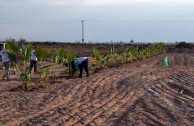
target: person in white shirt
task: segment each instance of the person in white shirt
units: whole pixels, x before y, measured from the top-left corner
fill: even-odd
[[[5,71],[2,77],[3,81],[7,76],[7,81],[9,78],[9,72],[8,74],[9,70],[9,58],[7,52],[6,54],[6,49],[5,51],[4,49],[0,51],[0,53],[2,60],[3,66],[5,69]]]
[[[30,75],[33,67],[34,67],[34,71],[36,74],[37,68],[37,58],[35,54],[35,50],[32,50],[30,56],[30,66],[29,73]]]
[[[71,62],[73,72],[72,70],[72,72],[73,76],[77,68],[78,69],[79,69],[80,72],[79,77],[81,78],[82,77],[83,69],[84,68],[86,72],[88,78],[89,74],[88,69],[88,58],[86,57],[79,57],[81,58],[77,58]]]

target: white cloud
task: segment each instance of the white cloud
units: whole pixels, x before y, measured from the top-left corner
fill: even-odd
[[[169,3],[178,4],[182,3],[186,4],[190,3],[194,3],[194,1],[192,0],[0,0],[1,5],[12,6],[10,5],[33,4],[52,5],[59,5],[57,6],[70,5],[74,4],[81,5],[102,5],[119,4],[131,4],[148,3],[160,3],[171,4]]]
[[[45,4],[55,5],[59,5],[60,6],[65,5],[78,4],[80,3],[80,0],[37,0],[37,4],[39,2],[44,4],[47,3]],[[82,1],[83,0],[81,0],[81,1]]]
[[[129,4],[144,3],[168,3],[166,4],[171,3],[177,4],[180,3],[194,3],[194,1],[192,0],[183,0],[185,1],[181,0],[83,0],[81,1],[85,4],[94,5],[101,5],[116,4]]]
[[[132,1],[126,0],[85,0],[84,2],[85,4],[98,5],[105,5],[110,4],[123,3],[128,3]],[[133,1],[135,0],[131,0]]]
[[[8,6],[12,6],[17,5],[15,6],[24,5],[38,5],[36,4],[45,6],[50,5],[55,5],[53,6],[58,5],[68,5],[73,4],[80,3],[82,2],[79,2],[83,0],[0,0],[1,6],[3,5]]]

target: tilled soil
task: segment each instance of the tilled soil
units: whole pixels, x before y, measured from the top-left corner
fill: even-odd
[[[140,126],[144,125],[149,126],[168,126],[172,125],[183,126],[194,126],[194,54],[168,54],[169,58],[169,66],[166,70],[162,68],[162,64],[165,54],[148,59],[120,66],[98,71],[87,77],[72,79],[63,79],[56,83],[51,84],[48,89],[38,88],[31,91],[12,90],[22,84],[21,83],[16,75],[11,75],[9,81],[0,81],[0,126],[49,126],[54,125],[63,126],[80,126],[84,125],[113,126],[111,125],[120,126]],[[4,72],[1,69],[1,74]]]

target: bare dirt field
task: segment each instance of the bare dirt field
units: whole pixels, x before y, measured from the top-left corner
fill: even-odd
[[[10,75],[10,81],[4,81],[0,80],[0,126],[62,126],[80,126],[84,125],[113,126],[111,125],[120,126],[157,126],[193,126],[194,124],[194,54],[191,53],[185,54],[172,53],[167,55],[169,56],[169,65],[168,69],[162,69],[162,62],[166,54],[159,55],[149,59],[128,64],[121,65],[116,67],[100,70],[87,77],[72,79],[58,79],[58,82],[50,85],[49,88],[39,88],[27,91],[13,90],[21,85],[17,75]],[[4,70],[0,70],[1,76]]]

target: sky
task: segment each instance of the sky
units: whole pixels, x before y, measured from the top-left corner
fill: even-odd
[[[181,41],[194,42],[194,0],[0,0],[0,41],[10,38],[13,38],[17,40],[23,38],[29,41],[45,41],[68,42],[82,41],[82,21],[84,21],[84,36],[85,42],[108,42],[112,41],[119,42],[128,42],[133,39],[136,42],[177,42]]]

